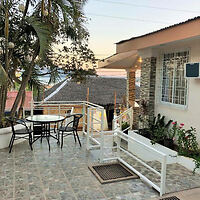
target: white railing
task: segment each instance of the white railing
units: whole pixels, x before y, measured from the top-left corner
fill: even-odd
[[[125,132],[131,129],[132,129],[133,121],[133,109],[132,107],[126,110],[118,116],[114,116],[114,118],[112,124],[113,131],[120,130],[122,131]],[[124,129],[122,130],[123,126],[123,124],[124,124],[126,123],[129,125]]]
[[[165,195],[166,177],[166,163],[167,155],[159,151],[158,151],[151,147],[139,141],[134,138],[129,136],[121,131],[117,130],[118,131],[104,131],[103,133],[103,137],[105,140],[105,136],[117,137],[116,138],[117,145],[113,147],[106,147],[104,144],[100,144],[102,145],[101,151],[102,150],[101,154],[104,156],[102,160],[103,162],[113,160],[117,160],[124,164],[127,167],[136,174],[143,180],[148,184],[151,186],[160,193],[161,197],[164,193]],[[146,163],[141,159],[132,153],[128,151],[121,147],[121,139],[123,139],[127,141],[128,142],[136,142],[137,144],[142,146],[142,148],[147,149],[151,155],[154,154],[156,159],[155,160],[159,161],[161,164],[161,172],[158,171]],[[121,151],[122,152],[129,157],[133,158],[135,160],[154,173],[160,177],[160,186],[157,185],[143,174],[137,170],[123,159],[121,155]],[[117,149],[117,155],[112,155],[111,157],[107,158],[103,155],[105,155],[105,149],[110,148]]]
[[[116,117],[113,121],[113,131],[104,131],[104,107],[85,101],[69,101],[57,102],[50,101],[46,102],[32,102],[31,107],[31,115],[33,115],[33,110],[45,110],[49,114],[55,114],[55,109],[57,113],[61,115],[65,114],[66,110],[78,106],[82,109],[81,113],[83,114],[82,123],[82,130],[86,137],[86,146],[87,150],[100,149],[100,162],[112,160],[118,160],[139,176],[139,177],[150,185],[154,188],[159,192],[161,196],[165,193],[166,171],[166,155],[152,148],[130,136],[129,136],[123,132],[131,128],[132,128],[133,118],[133,110],[134,109],[130,108],[120,115]],[[135,155],[121,147],[121,138],[129,142],[133,141],[142,146],[142,148],[147,149],[149,153],[154,154],[156,158],[161,164],[161,172],[157,171]],[[149,179],[144,175],[129,164],[121,157],[121,152],[123,152],[128,156],[134,159],[153,172],[159,176],[160,176],[160,186],[158,186]],[[113,146],[113,145],[106,147],[106,143],[104,141],[106,136],[116,137],[117,146]],[[117,150],[117,155],[106,158],[104,155],[107,148]],[[121,132],[123,122],[129,123],[129,127]],[[98,129],[95,125],[99,125]]]

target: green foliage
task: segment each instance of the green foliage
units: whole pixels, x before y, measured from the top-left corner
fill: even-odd
[[[172,128],[168,131],[167,138],[170,139],[174,139],[177,131],[177,122],[172,122],[173,126],[172,124]]]
[[[30,24],[36,33],[39,40],[40,46],[39,57],[43,59],[45,58],[46,54],[50,48],[50,45],[53,40],[52,37],[53,29],[52,31],[53,27],[50,23],[45,22],[41,22],[41,20],[33,16],[28,18],[27,17],[27,22],[30,23]]]
[[[196,138],[196,129],[192,127],[190,129],[186,130],[184,128],[180,127],[178,127],[177,130],[177,134],[178,140],[177,138],[178,146],[178,150],[180,155],[188,156],[190,157],[195,155],[198,154],[198,144]]]
[[[177,125],[179,124],[177,122],[173,122],[173,125],[171,129],[170,128],[170,133],[174,136],[172,137],[177,137],[178,151],[179,155],[181,155],[192,158],[194,159],[195,167],[193,171],[194,174],[196,170],[196,169],[200,168],[200,151],[198,147],[198,144],[196,136],[196,129],[192,127],[190,129],[186,130],[183,128],[184,124]]]
[[[124,130],[128,128],[129,126],[130,128],[130,124],[127,122],[122,122],[122,130]]]
[[[18,106],[24,90],[28,83],[36,88],[43,84],[38,80],[42,75],[41,71],[47,71],[46,75],[50,75],[50,81],[56,81],[59,77],[61,71],[66,73],[70,77],[74,79],[81,79],[87,75],[85,74],[95,74],[95,70],[89,70],[83,66],[88,62],[92,69],[95,67],[95,60],[93,52],[89,49],[88,44],[89,33],[85,26],[87,19],[83,12],[83,7],[85,4],[86,0],[52,0],[48,1],[34,0],[26,0],[22,1],[16,0],[2,0],[0,8],[0,57],[2,68],[0,65],[0,73],[1,77],[8,75],[8,78],[1,79],[0,86],[3,84],[3,81],[11,80],[14,86],[17,82],[19,86],[19,94],[15,101],[11,114],[15,113]],[[4,112],[4,110],[0,110],[0,124]],[[5,101],[2,94],[0,94],[0,102]],[[24,9],[19,9],[19,4],[22,8],[21,4],[24,4]],[[6,48],[8,43],[12,44],[10,48]],[[6,35],[4,30],[8,30]],[[2,92],[6,95],[6,90]],[[4,13],[9,13],[9,16]]]
[[[200,155],[198,156],[194,156],[193,159],[194,157],[195,168],[193,169],[193,173],[195,173],[197,169],[200,169]]]
[[[159,115],[153,117],[153,118],[148,120],[140,118],[145,125],[146,129],[145,127],[146,131],[150,134],[151,143],[154,144],[157,142],[159,143],[163,141],[167,136],[169,127],[172,121],[173,120],[169,120],[166,124],[165,120],[165,116],[161,116],[161,114],[157,114]]]

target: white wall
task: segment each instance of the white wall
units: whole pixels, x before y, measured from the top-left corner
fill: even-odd
[[[167,105],[160,101],[161,89],[161,79],[162,77],[160,68],[162,64],[161,59],[161,57],[162,53],[167,52],[172,52],[177,51],[188,50],[189,48],[190,54],[190,62],[200,62],[200,39],[197,39],[193,40],[188,40],[184,42],[177,42],[176,44],[172,44],[164,46],[161,48],[159,48],[157,55],[156,54],[158,60],[157,64],[156,79],[156,91],[155,112],[156,116],[159,113],[166,116],[167,119],[171,119],[178,122],[179,123],[184,123],[186,129],[190,128],[191,126],[197,129],[198,134],[197,138],[200,144],[200,79],[189,79],[188,82],[189,83],[188,88],[188,96],[187,105],[185,108],[181,108],[177,106],[173,105]]]

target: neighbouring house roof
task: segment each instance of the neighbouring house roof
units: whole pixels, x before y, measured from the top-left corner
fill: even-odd
[[[186,21],[171,25],[167,27],[165,27],[163,28],[149,33],[135,37],[132,37],[128,39],[122,40],[116,43],[117,44],[121,44],[125,42],[139,38],[140,38],[153,34],[163,31],[167,29],[168,29],[184,24],[189,23],[198,19],[200,19],[200,16],[196,16],[198,17],[195,17],[191,19],[186,20]]]
[[[10,111],[13,105],[17,95],[18,91],[8,91],[7,95],[6,106],[5,110],[8,111]],[[24,109],[27,110],[31,110],[31,105],[30,103],[32,99],[32,91],[26,91],[26,96],[24,105]]]
[[[103,77],[88,77],[84,83],[79,84],[71,80],[67,81],[65,80],[58,84],[57,84],[50,89],[45,92],[45,99],[47,99],[47,101],[85,101],[87,96],[87,88],[89,88],[89,101],[93,103],[103,105],[114,104],[114,94],[116,90],[117,98],[116,100],[118,104],[123,102],[122,101],[124,96],[125,98],[126,94],[126,82],[127,82],[126,78]],[[136,93],[138,99],[139,97],[139,88],[140,87],[136,86]],[[57,91],[54,95],[49,98],[48,98],[56,89]],[[62,88],[59,87],[62,86]]]

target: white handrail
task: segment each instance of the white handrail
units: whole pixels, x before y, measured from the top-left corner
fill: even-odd
[[[167,166],[166,161],[167,159],[167,155],[162,152],[161,152],[130,136],[126,134],[119,130],[115,130],[117,131],[104,131],[103,134],[105,137],[107,133],[112,134],[113,137],[117,137],[117,159],[125,165],[131,170],[139,176],[139,177],[150,185],[160,193],[160,195],[161,197],[164,193],[165,195],[166,179],[166,170]],[[149,165],[132,153],[128,151],[121,147],[120,142],[121,144],[121,139],[123,139],[129,142],[135,142],[140,145],[143,147],[141,148],[147,149],[151,154],[152,156],[152,153],[155,154],[156,160],[158,160],[161,164],[161,172],[158,171]],[[124,152],[127,155],[132,158],[136,160],[144,166],[160,177],[160,186],[158,186],[149,179],[143,174],[138,171],[124,160],[124,159],[121,158],[120,151]],[[104,158],[103,161],[113,160],[115,158],[114,156],[110,158]],[[106,148],[108,148],[104,146],[104,150]]]

